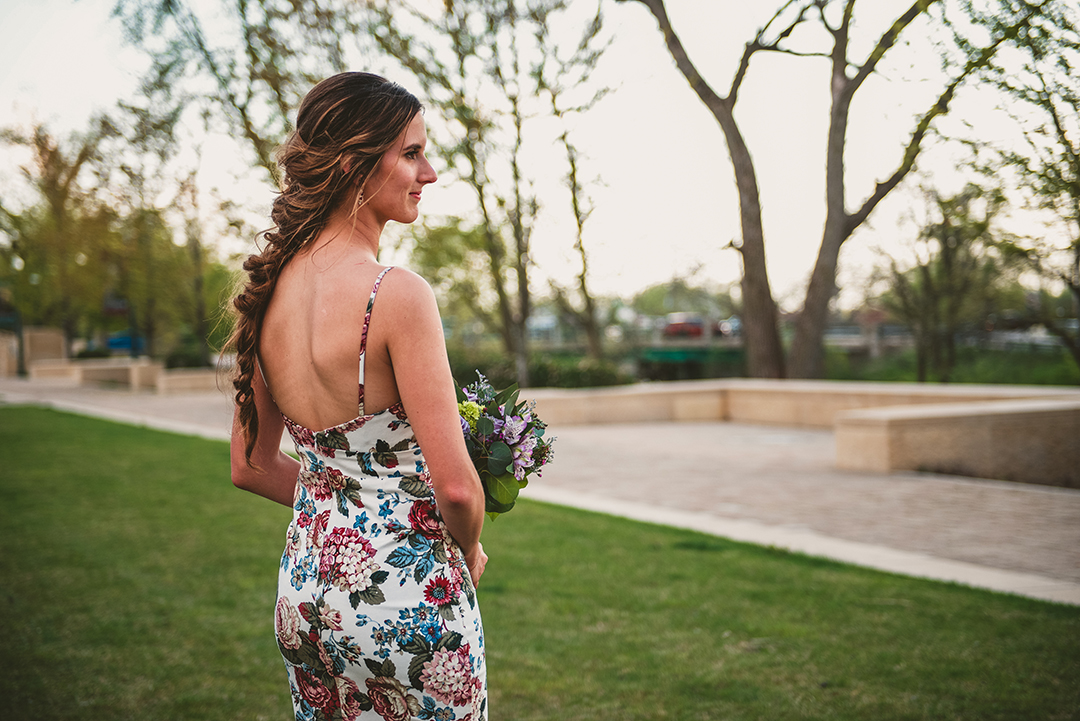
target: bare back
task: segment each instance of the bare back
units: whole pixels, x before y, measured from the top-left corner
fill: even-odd
[[[358,416],[359,358],[366,306],[378,274],[384,269],[367,254],[347,243],[330,243],[318,249],[301,252],[287,263],[278,279],[263,321],[259,351],[260,363],[271,394],[284,416],[316,432],[351,420]],[[364,375],[365,393],[364,412],[369,414],[388,408],[400,400],[387,348],[386,328],[378,319],[380,312],[374,309],[368,330]]]

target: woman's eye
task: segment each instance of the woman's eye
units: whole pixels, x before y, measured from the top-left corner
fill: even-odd
[[[406,157],[411,160],[415,160],[418,156],[418,151],[410,151],[406,153]]]

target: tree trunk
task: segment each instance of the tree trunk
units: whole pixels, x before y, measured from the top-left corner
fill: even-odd
[[[847,48],[848,42],[847,23],[834,31],[830,85],[832,98],[826,156],[826,219],[822,240],[801,311],[797,320],[788,366],[789,375],[794,378],[821,378],[825,375],[823,338],[828,319],[829,305],[836,292],[836,275],[840,248],[853,230],[845,205],[845,173],[844,154],[852,94],[857,87],[848,76]]]
[[[740,201],[740,216],[742,235],[740,250],[743,266],[741,285],[743,298],[743,332],[747,353],[747,371],[752,377],[781,378],[785,376],[783,350],[779,335],[777,309],[773,299],[767,274],[759,192],[752,159],[733,115],[736,84],[728,98],[721,97],[709,86],[694,67],[672,27],[662,0],[638,0],[646,5],[657,20],[670,53],[680,71],[720,125],[724,133],[736,180]],[[744,55],[744,66],[749,56]]]
[[[828,319],[829,304],[836,291],[835,281],[840,247],[847,236],[845,229],[835,227],[841,223],[835,221],[827,222],[820,249],[806,294],[803,308],[796,321],[795,334],[789,358],[789,373],[791,378],[824,378],[824,349],[823,338]]]
[[[759,191],[752,159],[730,109],[722,99],[708,100],[707,105],[723,129],[736,180],[740,202],[740,216],[742,239],[740,247],[743,269],[741,284],[743,307],[743,333],[746,345],[748,374],[753,377],[772,378],[785,378],[784,356],[778,328],[778,313],[771,291],[767,270]]]

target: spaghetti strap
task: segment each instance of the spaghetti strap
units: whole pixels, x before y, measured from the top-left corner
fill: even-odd
[[[365,381],[364,372],[367,337],[370,319],[377,292],[383,278],[394,266],[388,266],[379,273],[374,282],[366,308],[364,322],[362,330],[359,358],[359,367],[358,416],[364,416],[364,385]]]

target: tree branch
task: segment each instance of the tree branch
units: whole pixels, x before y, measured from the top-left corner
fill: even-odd
[[[873,72],[884,55],[895,43],[901,33],[914,19],[928,10],[930,6],[942,0],[916,0],[909,9],[894,22],[878,41],[874,48],[849,85],[849,93],[853,94]],[[854,0],[852,0],[846,10],[845,24],[850,21],[849,11],[853,8]]]
[[[917,157],[921,149],[921,144],[934,119],[948,112],[949,106],[959,86],[977,70],[986,67],[1003,43],[1017,35],[1021,28],[1028,23],[1038,9],[1032,8],[1027,14],[966,63],[962,71],[946,88],[935,103],[921,118],[906,148],[900,165],[886,181],[877,183],[873,193],[854,214],[848,215],[847,220],[849,233],[862,224],[879,203],[897,186],[914,166]],[[916,10],[925,1],[921,0],[911,7]],[[925,0],[929,2],[937,2],[941,0]]]

